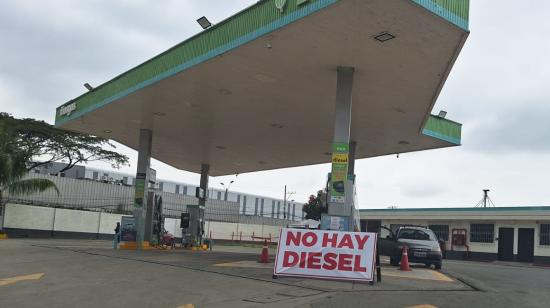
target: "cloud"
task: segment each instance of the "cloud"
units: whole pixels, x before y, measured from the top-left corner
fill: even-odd
[[[471,1],[471,33],[442,91],[434,111],[441,109],[448,111],[448,117],[463,124],[463,147],[406,154],[357,161],[357,190],[360,207],[384,207],[395,205],[401,207],[474,206],[481,197],[481,190],[489,187],[494,202],[498,205],[550,204],[550,195],[546,194],[550,171],[550,122],[546,119],[550,112],[550,60],[550,40],[546,39],[550,29],[550,1],[529,1],[525,8],[518,8],[517,1]],[[103,0],[85,1],[57,0],[26,0],[22,1],[0,1],[0,109],[20,117],[33,117],[53,123],[55,107],[85,92],[82,83],[88,82],[96,86],[133,67],[201,31],[195,20],[204,15],[216,23],[257,2],[253,0],[224,0],[194,1]],[[240,175],[232,190],[282,198],[285,183],[290,191],[297,191],[293,198],[305,202],[308,196],[324,186],[330,165],[321,165],[253,173]],[[153,160],[153,168],[157,169],[159,178],[198,184],[198,175],[178,170]],[[123,172],[134,173],[137,154],[132,150],[120,145],[119,150],[131,157],[132,167],[124,168]],[[221,179],[210,179],[211,186],[218,187]],[[109,165],[94,164],[103,169]]]
[[[415,198],[428,198],[436,196],[441,194],[445,192],[445,188],[440,185],[435,185],[432,183],[426,182],[428,183],[417,182],[412,183],[406,183],[401,186],[401,191],[404,196]]]
[[[512,155],[520,153],[536,153],[541,154],[550,152],[550,133],[550,122],[548,118],[550,114],[550,101],[537,104],[525,105],[520,108],[506,108],[503,110],[495,110],[495,115],[488,115],[486,121],[481,122],[469,129],[466,135],[468,144],[467,149],[481,152],[489,154],[499,154]]]
[[[36,0],[26,1],[1,1],[0,6],[0,36],[3,46],[10,47],[0,49],[0,78],[8,79],[22,90],[20,96],[25,103],[20,106],[21,110],[36,114],[50,122],[54,121],[54,108],[84,92],[83,84],[88,82],[96,86],[143,62],[191,36],[201,30],[194,20],[207,12],[212,21],[216,22],[254,1],[225,1],[217,0],[205,2],[199,1],[109,1],[105,0],[89,1],[79,1],[57,0],[48,2],[48,14],[43,13],[44,2]],[[7,109],[5,102],[0,102],[3,109]]]

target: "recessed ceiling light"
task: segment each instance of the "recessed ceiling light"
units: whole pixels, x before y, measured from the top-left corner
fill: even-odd
[[[166,113],[160,112],[155,112],[154,115],[157,116],[161,117],[166,115]]]
[[[212,26],[211,22],[204,16],[198,19],[197,20],[197,21],[202,28],[205,29],[206,29]]]
[[[266,164],[268,163],[264,161],[258,161],[258,164],[263,164],[261,165]]]
[[[279,124],[275,123],[274,123],[270,125],[274,128],[276,128],[280,129],[284,128],[284,125]]]
[[[217,149],[224,150],[227,148],[223,146],[216,146]]]
[[[402,140],[397,143],[400,145],[406,145],[411,144],[407,141]]]
[[[110,130],[104,130],[103,132],[109,134],[113,132]]]
[[[395,38],[396,37],[392,34],[388,32],[382,32],[374,36],[374,39],[380,42],[385,42]]]

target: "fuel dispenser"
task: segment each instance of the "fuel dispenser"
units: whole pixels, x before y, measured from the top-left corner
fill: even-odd
[[[187,205],[187,213],[182,213],[181,216],[180,228],[182,229],[182,244],[186,247],[190,247],[201,246],[203,243],[205,221],[204,219],[205,207],[200,205]]]
[[[144,240],[149,242],[153,244],[158,244],[162,235],[163,235],[164,229],[163,207],[162,202],[162,196],[158,195],[153,191],[149,191],[147,199],[147,208],[145,220],[145,229]]]

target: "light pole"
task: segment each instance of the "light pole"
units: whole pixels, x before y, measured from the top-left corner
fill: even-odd
[[[286,216],[287,210],[286,205],[288,197],[289,198],[294,194],[297,192],[287,192],[287,187],[285,184],[284,191],[284,207],[283,205],[284,219],[288,218]],[[292,201],[294,201],[293,199]]]
[[[236,180],[235,178],[235,180],[231,180],[227,185],[227,187],[225,183],[221,182],[220,183],[225,189],[224,200],[227,201],[228,199],[228,192],[231,186]],[[238,176],[238,174],[236,174],[235,177],[236,179]]]

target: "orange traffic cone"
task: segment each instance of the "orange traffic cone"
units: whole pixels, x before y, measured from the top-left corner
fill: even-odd
[[[264,244],[261,253],[259,262],[262,263],[269,263],[269,258],[268,243],[266,239],[264,242]]]
[[[403,271],[411,271],[411,269],[409,265],[408,256],[408,248],[407,246],[403,246],[402,255],[400,266],[400,270]]]

